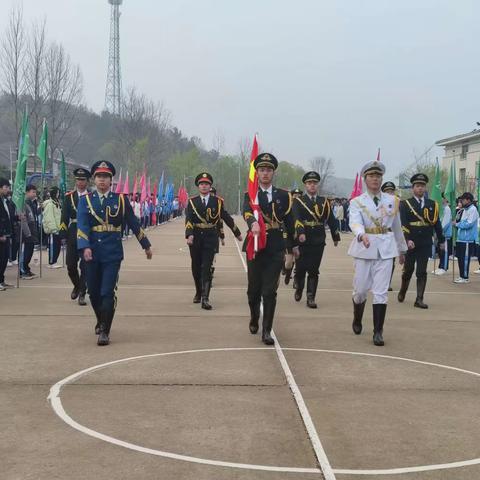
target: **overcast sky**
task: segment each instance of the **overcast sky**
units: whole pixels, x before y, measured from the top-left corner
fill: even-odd
[[[121,58],[124,87],[133,85],[153,99],[161,101],[170,112],[172,123],[189,136],[199,136],[209,149],[218,131],[226,137],[225,153],[236,153],[240,137],[251,137],[258,130],[262,146],[276,154],[279,159],[307,166],[310,158],[319,155],[332,157],[337,176],[353,177],[362,164],[374,158],[379,146],[390,178],[404,166],[414,161],[413,150],[419,154],[439,139],[473,129],[480,118],[480,60],[478,27],[480,4],[477,0],[289,0],[124,0],[121,19]],[[80,64],[84,75],[86,103],[94,110],[101,111],[104,105],[110,14],[108,0],[22,0],[27,21],[46,17],[49,38],[62,42],[74,61]],[[4,29],[12,0],[0,0],[0,30]],[[440,149],[433,149],[433,156],[442,154]]]

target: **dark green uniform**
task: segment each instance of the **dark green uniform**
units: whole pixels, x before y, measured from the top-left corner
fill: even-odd
[[[260,305],[263,298],[263,325],[262,338],[265,343],[271,344],[270,332],[272,328],[276,304],[277,291],[286,248],[293,244],[294,228],[292,209],[293,200],[291,193],[272,186],[272,198],[270,202],[267,195],[259,189],[258,196],[258,201],[266,227],[266,247],[257,253],[253,259],[247,261],[248,273],[248,288],[247,295],[251,313],[250,330],[254,334],[258,329],[258,322],[260,314]],[[244,199],[243,216],[250,230],[256,220],[251,206],[249,197],[247,192]],[[243,247],[246,252],[247,239]]]
[[[428,260],[432,253],[433,235],[435,234],[439,243],[444,243],[444,237],[441,222],[439,218],[439,208],[437,203],[431,199],[423,198],[423,208],[417,198],[413,197],[400,202],[400,212],[402,227],[407,243],[410,240],[414,242],[415,248],[407,251],[402,277],[402,284],[398,296],[398,301],[403,302],[412,276],[416,265],[417,291],[417,296],[415,306],[422,308],[429,308],[423,301],[427,278],[427,272]]]
[[[340,241],[340,235],[338,231],[338,223],[335,218],[329,202],[326,198],[319,196],[312,197],[306,194],[294,200],[293,207],[293,214],[295,221],[295,236],[299,246],[300,255],[296,262],[295,278],[296,282],[296,287],[295,300],[300,301],[304,287],[306,274],[308,273],[307,286],[307,297],[308,305],[316,308],[314,301],[318,283],[319,268],[321,262],[326,241],[325,222],[329,227],[333,241]],[[305,242],[299,244],[298,239],[303,233],[306,237]]]
[[[85,263],[81,255],[77,249],[77,211],[79,198],[78,191],[75,190],[66,194],[63,205],[60,232],[61,238],[66,240],[66,263],[68,275],[74,287],[70,298],[74,299],[80,296],[80,300],[84,298],[86,293],[86,282]]]
[[[224,207],[223,199],[217,196],[209,195],[208,203],[204,206],[201,195],[197,195],[189,199],[186,211],[186,224],[185,239],[192,235],[194,238],[193,243],[190,247],[191,267],[196,289],[196,294],[194,298],[194,303],[199,303],[201,296],[202,307],[208,309],[209,301],[209,296],[211,285],[211,270],[212,264],[215,254],[218,250],[219,237],[218,224],[222,219],[232,231],[237,238],[241,233],[233,219]]]

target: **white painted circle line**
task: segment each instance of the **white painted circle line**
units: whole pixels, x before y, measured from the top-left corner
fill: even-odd
[[[206,459],[148,448],[118,439],[101,433],[84,426],[80,424],[70,417],[63,407],[60,396],[61,390],[64,386],[73,382],[88,374],[110,366],[131,361],[148,358],[185,354],[215,352],[236,351],[267,350],[273,352],[273,349],[266,347],[251,347],[246,348],[227,348],[209,349],[191,350],[153,354],[131,357],[117,360],[94,366],[75,373],[61,380],[51,387],[48,398],[55,413],[67,424],[73,428],[87,435],[109,443],[143,453],[200,464],[241,469],[270,471],[273,472],[279,472],[319,474],[320,470],[316,468],[288,467],[284,467],[238,463]]]
[[[284,467],[227,462],[177,454],[149,448],[123,441],[96,431],[82,425],[72,419],[64,409],[60,397],[61,390],[64,386],[73,382],[90,373],[114,365],[141,359],[186,354],[233,351],[252,351],[265,350],[274,352],[269,347],[232,348],[203,349],[161,353],[137,356],[117,360],[94,366],[75,373],[61,380],[51,387],[48,398],[55,413],[67,424],[77,430],[94,438],[119,446],[143,453],[178,460],[207,465],[241,469],[258,470],[278,472],[318,474],[322,471],[316,468]],[[355,469],[335,468],[331,469],[335,474],[356,475],[390,475],[441,470],[480,465],[480,457],[468,460],[445,463],[386,469]],[[377,354],[336,350],[301,348],[286,348],[282,350],[289,351],[327,353],[371,357],[402,361],[441,368],[473,376],[480,377],[480,373],[441,364],[401,357]]]

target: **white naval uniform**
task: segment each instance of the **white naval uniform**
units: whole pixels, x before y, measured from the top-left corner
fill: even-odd
[[[388,290],[392,269],[393,259],[399,255],[407,251],[407,247],[402,230],[399,209],[399,199],[392,195],[382,192],[375,195],[365,193],[351,200],[349,224],[354,236],[354,238],[347,253],[355,259],[355,271],[353,283],[353,298],[355,303],[362,303],[366,300],[368,291],[371,290],[373,294],[373,304],[386,304],[388,299]],[[362,234],[367,234],[370,244],[369,248],[365,247],[359,238]],[[374,196],[379,198],[378,206],[375,205]]]

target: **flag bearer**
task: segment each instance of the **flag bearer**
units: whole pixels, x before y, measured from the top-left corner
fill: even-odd
[[[85,264],[77,248],[77,213],[79,198],[88,193],[88,183],[90,176],[90,172],[83,168],[78,168],[73,171],[75,182],[75,190],[67,193],[64,200],[62,211],[62,216],[60,229],[60,233],[63,242],[66,242],[66,263],[68,275],[73,285],[73,289],[71,293],[71,299],[75,301],[78,297],[78,304],[82,306],[86,305],[85,297],[86,291]]]
[[[122,194],[114,193],[110,191],[112,180],[115,174],[115,168],[110,162],[98,161],[92,167],[91,171],[97,191],[80,197],[78,209],[77,247],[86,263],[86,279],[91,303],[96,315],[97,321],[95,332],[99,335],[97,344],[101,346],[109,344],[109,335],[116,308],[116,289],[121,262],[123,258],[123,250],[122,233],[126,223],[134,233],[145,252],[148,259],[152,258],[151,245],[140,225],[127,198]]]
[[[283,265],[285,248],[293,243],[294,225],[292,211],[293,198],[290,192],[276,188],[273,184],[274,172],[278,166],[278,161],[272,154],[262,153],[255,158],[253,164],[258,176],[258,201],[261,217],[257,220],[255,216],[248,191],[245,195],[243,213],[249,229],[249,234],[243,249],[247,252],[248,282],[248,289],[247,293],[251,316],[249,327],[251,333],[256,334],[259,328],[260,306],[263,299],[263,317],[262,340],[266,345],[273,345],[274,341],[271,334],[276,305],[277,290],[281,271]],[[263,247],[253,255],[254,236]]]
[[[427,309],[428,305],[423,302],[427,279],[427,272],[428,260],[431,256],[434,233],[437,238],[441,251],[445,248],[443,231],[439,215],[439,207],[436,202],[425,197],[426,187],[428,180],[428,176],[422,173],[417,173],[411,177],[410,181],[412,185],[413,196],[407,200],[403,200],[400,205],[400,210],[402,225],[408,248],[402,278],[401,288],[398,294],[398,301],[403,303],[416,263],[417,294],[414,306],[421,309]]]
[[[376,346],[384,346],[383,332],[388,296],[388,290],[392,267],[393,259],[399,255],[399,263],[403,264],[407,247],[402,231],[399,210],[399,200],[395,197],[381,191],[382,178],[385,172],[385,165],[378,161],[372,161],[363,166],[361,174],[364,178],[367,191],[361,195],[351,200],[350,207],[350,227],[354,236],[348,252],[354,258],[355,270],[353,285],[353,297],[354,317],[352,328],[355,334],[359,335],[362,331],[362,320],[368,291],[371,290],[373,295],[373,318],[374,330],[373,341]]]
[[[208,172],[201,172],[195,179],[195,184],[199,190],[199,194],[189,199],[186,212],[186,224],[185,237],[190,250],[192,275],[194,279],[196,290],[193,303],[201,303],[202,308],[208,310],[212,309],[209,298],[211,286],[211,269],[213,260],[218,248],[219,237],[218,232],[218,221],[223,220],[232,231],[238,241],[242,240],[241,233],[233,219],[224,207],[223,199],[211,194],[210,190],[214,179]]]
[[[328,223],[335,247],[341,239],[338,230],[338,224],[332,210],[328,199],[318,195],[318,188],[320,180],[320,174],[314,171],[309,171],[301,178],[305,186],[305,193],[294,200],[293,205],[293,214],[295,222],[295,230],[298,246],[293,248],[298,249],[295,272],[296,288],[294,297],[297,302],[301,300],[304,287],[306,274],[308,273],[307,284],[307,308],[318,308],[315,299],[318,283],[319,270],[326,242],[325,223]]]

